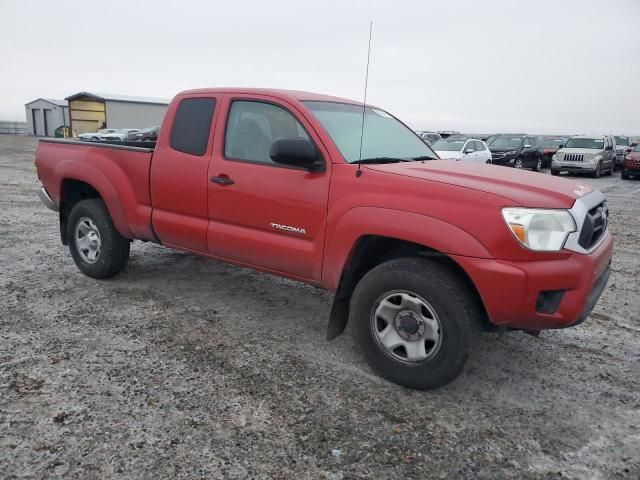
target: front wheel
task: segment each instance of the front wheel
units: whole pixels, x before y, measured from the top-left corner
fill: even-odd
[[[629,171],[623,167],[621,171],[621,178],[626,180],[627,179],[631,178],[630,177]]]
[[[67,231],[70,252],[78,268],[86,275],[93,278],[101,279],[113,276],[122,271],[126,265],[130,252],[130,242],[119,234],[112,221],[106,206],[101,199],[87,199],[79,202],[73,207],[68,218]]]
[[[514,166],[514,168],[521,169],[523,169],[524,166],[523,161],[521,158],[517,158],[515,161]]]
[[[479,313],[469,288],[447,266],[423,258],[407,257],[388,261],[370,270],[357,285],[350,303],[350,320],[355,340],[371,366],[391,381],[407,387],[424,390],[437,388],[450,382],[459,374],[465,363],[472,345],[480,331]]]
[[[601,174],[601,164],[602,163],[598,162],[594,171],[592,174],[592,177],[595,178],[600,178]]]

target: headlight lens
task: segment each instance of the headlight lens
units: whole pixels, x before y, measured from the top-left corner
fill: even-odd
[[[555,153],[552,157],[552,161],[557,161],[558,159],[558,155],[556,154]]]
[[[526,248],[537,251],[557,251],[561,250],[569,234],[576,231],[576,224],[571,214],[566,210],[544,209],[533,209],[509,207],[502,209],[502,215],[507,225],[516,239]]]

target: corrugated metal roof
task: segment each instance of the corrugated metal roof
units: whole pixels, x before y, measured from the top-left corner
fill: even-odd
[[[65,100],[54,99],[46,98],[39,98],[37,99],[32,101],[25,104],[25,105],[29,105],[33,103],[41,100],[61,107],[67,107],[69,103]]]
[[[104,101],[113,101],[135,103],[142,103],[153,104],[168,105],[171,100],[150,97],[134,96],[92,92],[80,92],[65,98],[68,100],[72,100],[76,98],[85,96]]]

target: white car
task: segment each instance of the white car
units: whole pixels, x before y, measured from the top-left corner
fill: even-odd
[[[127,135],[131,133],[136,133],[140,131],[139,129],[120,129],[112,132],[100,135],[100,139],[110,141],[124,141],[127,139]]]
[[[81,140],[85,140],[96,141],[100,140],[102,135],[109,134],[113,134],[119,131],[116,129],[102,129],[95,132],[82,133],[77,137]]]
[[[440,158],[475,162],[476,163],[491,163],[491,153],[484,141],[478,139],[459,136],[451,136],[447,138],[439,140],[433,143],[430,147],[437,153]]]

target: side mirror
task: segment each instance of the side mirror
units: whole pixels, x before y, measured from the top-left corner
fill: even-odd
[[[526,149],[532,148],[532,145],[528,144],[525,144],[524,147]]]
[[[465,154],[469,154],[474,152],[475,151],[471,148],[467,148],[464,152]]]
[[[278,138],[272,143],[269,153],[270,157],[274,163],[303,168],[313,172],[324,171],[324,165],[318,157],[317,153],[314,146],[309,140],[302,138]]]

